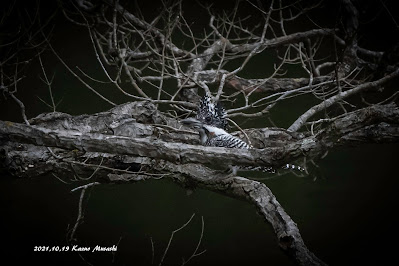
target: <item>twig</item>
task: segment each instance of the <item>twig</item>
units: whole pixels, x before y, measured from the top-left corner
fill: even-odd
[[[164,260],[169,249],[169,248],[174,236],[174,234],[185,228],[191,221],[195,215],[195,213],[193,213],[189,220],[179,228],[173,231],[172,232],[168,242],[167,247],[166,247],[160,262],[159,265],[160,266],[161,266]]]
[[[84,190],[85,190],[90,187],[102,184],[98,182],[93,182],[91,183],[77,187],[71,190],[70,192],[72,193],[81,189]]]
[[[252,146],[251,142],[248,136],[244,130],[233,120],[228,118],[228,122],[229,121],[234,124],[235,128],[236,127],[242,132],[246,139],[248,144],[251,146]]]
[[[199,248],[200,247],[204,232],[204,220],[202,215],[201,218],[201,232],[199,240],[195,249],[191,256],[186,260],[183,259],[183,261],[182,266],[187,264],[191,259],[197,256],[199,256],[206,252],[206,250],[204,250],[198,253],[197,252]]]
[[[152,237],[150,237],[151,247],[151,265],[155,264],[154,263],[155,253],[154,247],[154,243]]]
[[[22,117],[26,125],[30,125],[30,124],[26,116],[25,111],[25,106],[22,101],[19,100],[14,94],[15,93],[10,93],[11,98],[19,105]]]
[[[77,219],[69,237],[69,241],[71,241],[71,243],[74,239],[74,236],[79,225],[83,220],[83,207],[82,209],[83,200],[87,187],[83,187],[80,196],[78,210],[78,214]]]

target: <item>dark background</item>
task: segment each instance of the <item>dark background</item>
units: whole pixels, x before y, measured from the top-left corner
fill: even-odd
[[[63,184],[52,175],[29,179],[16,179],[2,172],[0,180],[1,228],[3,229],[1,254],[4,261],[10,260],[16,265],[26,264],[57,265],[152,265],[151,238],[154,243],[155,250],[154,265],[159,263],[172,231],[180,227],[195,213],[195,217],[187,227],[176,234],[163,265],[181,265],[181,257],[188,258],[197,244],[201,230],[201,215],[205,221],[204,235],[200,250],[207,250],[204,254],[192,260],[188,265],[290,265],[295,264],[277,247],[277,241],[270,225],[264,222],[252,206],[244,202],[200,189],[188,196],[186,190],[166,179],[126,185],[110,185],[98,186],[91,190],[85,202],[85,221],[78,229],[77,234],[80,246],[110,246],[118,244],[118,253],[81,253],[84,260],[75,252],[54,253],[44,252],[33,252],[34,246],[67,246],[66,233],[76,221],[80,193],[69,192],[82,183]],[[332,265],[391,265],[399,263],[396,253],[398,234],[396,227],[399,221],[396,214],[398,203],[396,194],[398,186],[398,144],[371,144],[358,147],[342,148],[331,151],[326,158],[318,162],[320,167],[308,177],[298,177],[292,174],[263,181],[273,192],[286,211],[298,225],[303,238],[309,249],[325,262]],[[55,74],[53,91],[56,102],[62,100],[56,110],[72,114],[94,113],[111,108],[72,77],[50,52],[45,51],[42,58],[49,75]],[[70,66],[78,66],[94,77],[102,77],[91,46],[86,29],[71,24],[59,13],[55,18],[52,45]],[[385,49],[397,41],[398,30],[387,10],[394,12],[390,5],[393,1],[363,1],[363,21],[360,40],[362,46],[371,49]],[[25,103],[28,118],[50,111],[37,97],[49,101],[48,88],[37,78],[42,75],[38,62],[34,60],[25,70],[27,76],[19,85],[17,97]],[[332,2],[312,13],[312,21],[327,25],[335,25],[340,8]],[[278,107],[285,112],[273,114],[279,126],[288,126],[301,112],[302,103]],[[0,120],[22,122],[19,110],[15,103],[0,96]],[[197,27],[206,26],[208,17],[196,5],[186,4],[186,16],[197,23]],[[149,17],[148,21],[156,15],[157,3],[150,4],[143,1],[139,3],[144,15]],[[114,102],[122,103],[129,100],[107,87],[97,86],[99,90],[110,96]],[[244,74],[253,77],[262,77],[261,69],[272,68],[259,59],[259,66],[254,66],[250,69],[259,71]],[[55,4],[42,1],[40,14],[45,17],[54,10]],[[28,8],[34,3],[24,4],[20,1],[20,8]],[[245,126],[264,126],[253,121]],[[221,9],[228,4],[219,2],[216,7]],[[254,174],[251,178],[262,178],[264,174]],[[293,25],[292,31],[298,30],[302,25]],[[6,27],[10,27],[20,21],[16,19]]]

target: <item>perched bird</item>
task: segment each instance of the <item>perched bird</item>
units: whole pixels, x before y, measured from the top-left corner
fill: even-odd
[[[218,102],[215,106],[210,96],[204,95],[201,100],[197,112],[196,118],[188,118],[181,121],[181,123],[190,127],[199,132],[201,144],[205,146],[230,148],[247,149],[253,148],[249,144],[225,131],[228,126],[226,119],[226,112],[222,105]],[[272,167],[257,167],[248,166],[240,169],[253,170],[257,170],[270,173],[274,173],[277,171]],[[281,168],[286,169],[305,171],[302,167],[290,164],[287,164]]]
[[[200,135],[200,141],[202,145],[206,146],[219,147],[234,148],[245,149],[249,149],[250,145],[238,138],[228,133],[223,129],[214,126],[208,125],[196,119],[192,118],[188,118],[181,121],[181,123],[190,127],[198,131]]]
[[[252,147],[245,142],[238,138],[228,133],[224,130],[213,126],[207,125],[196,119],[192,118],[188,118],[181,121],[181,123],[190,127],[198,131],[200,135],[200,140],[201,144],[205,146],[218,147],[232,148],[243,149],[248,149]],[[241,166],[239,169],[245,170],[260,171],[272,173],[276,172],[274,168],[270,167],[261,167],[245,166]],[[239,168],[234,166],[232,168],[234,175]]]

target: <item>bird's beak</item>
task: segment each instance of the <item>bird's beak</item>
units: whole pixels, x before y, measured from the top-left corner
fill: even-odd
[[[196,119],[190,118],[186,118],[188,119],[184,119],[180,121],[181,124],[189,126],[194,124],[198,122]]]
[[[192,120],[188,119],[184,119],[179,122],[184,125],[188,125],[192,123],[190,121]]]
[[[196,119],[194,118],[186,118],[188,119],[184,119],[180,121],[180,123],[191,128],[198,128],[202,126],[202,123]]]

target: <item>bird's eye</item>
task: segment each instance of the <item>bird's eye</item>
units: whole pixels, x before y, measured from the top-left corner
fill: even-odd
[[[205,118],[206,122],[210,122],[211,121],[211,117],[207,117]]]

